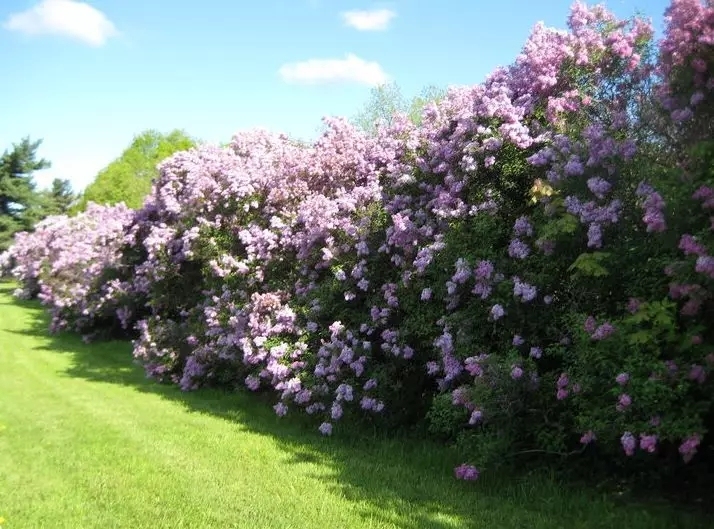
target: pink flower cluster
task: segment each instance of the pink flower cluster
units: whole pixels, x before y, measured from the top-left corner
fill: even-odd
[[[127,326],[130,320],[129,308],[122,303],[122,295],[126,293],[127,286],[117,277],[109,277],[105,272],[121,260],[124,247],[127,243],[127,230],[135,213],[122,204],[108,207],[90,203],[84,212],[74,217],[60,216],[50,217],[38,224],[33,231],[18,234],[8,253],[14,264],[11,273],[24,286],[18,295],[22,297],[38,297],[50,310],[52,318],[51,331],[70,329],[80,332],[91,332],[101,320],[118,318]]]

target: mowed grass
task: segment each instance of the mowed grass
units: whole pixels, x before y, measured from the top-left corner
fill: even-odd
[[[622,503],[603,495],[558,484],[544,477],[517,478],[487,474],[480,482],[466,483],[453,480],[452,467],[459,462],[447,448],[422,441],[339,434],[327,440],[301,420],[275,417],[268,404],[250,395],[205,391],[185,394],[173,387],[153,383],[131,362],[130,345],[120,342],[86,345],[75,335],[47,336],[45,315],[37,304],[12,300],[12,285],[0,283],[0,517],[6,518],[2,529],[177,528],[430,528],[547,529],[610,528],[647,529],[706,526],[704,518],[664,507]]]

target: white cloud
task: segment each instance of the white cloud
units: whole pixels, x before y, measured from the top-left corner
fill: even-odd
[[[117,29],[104,13],[84,2],[73,0],[43,0],[27,10],[10,15],[3,25],[8,30],[15,31],[29,35],[57,35],[72,38],[93,46],[102,46],[110,38],[120,34]]]
[[[374,86],[386,83],[389,78],[378,62],[365,61],[353,54],[347,54],[344,59],[310,59],[305,61],[285,64],[279,69],[279,73],[283,80],[289,83],[300,84],[352,83]]]
[[[395,12],[387,9],[378,9],[370,11],[362,10],[355,10],[343,12],[342,17],[346,25],[354,28],[360,31],[382,31],[387,29],[392,19],[397,16]]]

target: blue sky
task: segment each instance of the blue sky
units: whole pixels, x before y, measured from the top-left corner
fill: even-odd
[[[150,128],[167,131],[178,127],[207,142],[227,142],[236,130],[264,127],[305,138],[314,136],[323,115],[353,116],[366,103],[372,85],[387,80],[396,82],[406,96],[416,95],[423,87],[479,83],[493,68],[512,62],[536,22],[543,21],[549,26],[564,27],[571,0],[392,0],[387,2],[354,0],[233,0],[3,0],[0,4],[0,59],[6,81],[0,84],[0,151],[27,135],[45,140],[39,153],[53,162],[53,168],[36,174],[36,181],[43,186],[56,177],[69,178],[77,191],[90,182],[97,172],[120,154],[135,134]],[[642,11],[660,27],[668,0],[611,0],[606,4],[621,17]]]

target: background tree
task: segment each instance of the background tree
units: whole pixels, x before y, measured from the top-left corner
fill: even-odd
[[[63,214],[67,214],[72,204],[77,200],[77,196],[73,191],[69,180],[56,178],[52,181],[51,188],[42,192],[43,210],[44,216]]]
[[[406,112],[414,124],[420,124],[422,119],[422,113],[426,105],[430,103],[435,103],[441,101],[445,96],[447,92],[447,89],[438,87],[433,85],[431,85],[424,88],[419,95],[412,99]]]
[[[75,206],[71,208],[72,212],[83,211],[89,201],[112,205],[121,202],[132,208],[139,208],[151,188],[151,183],[158,173],[156,167],[159,162],[177,152],[190,149],[197,143],[183,131],[177,130],[164,134],[155,130],[147,130],[134,137],[131,143],[118,158],[113,161],[97,175],[93,182],[87,187]]]
[[[394,83],[379,85],[371,91],[370,96],[364,107],[352,120],[356,126],[370,133],[375,133],[378,123],[390,124],[395,114],[406,114],[412,122],[416,124],[420,123],[423,109],[429,102],[436,102],[442,99],[446,93],[445,89],[434,86],[427,86],[420,94],[409,101],[404,97],[398,85]]]
[[[13,144],[11,149],[4,152],[0,158],[0,252],[8,247],[14,234],[19,231],[31,229],[32,225],[43,216],[43,201],[41,195],[37,192],[33,177],[33,172],[51,167],[50,162],[44,158],[37,160],[37,151],[43,140],[31,141],[29,137],[25,137],[17,144]]]

